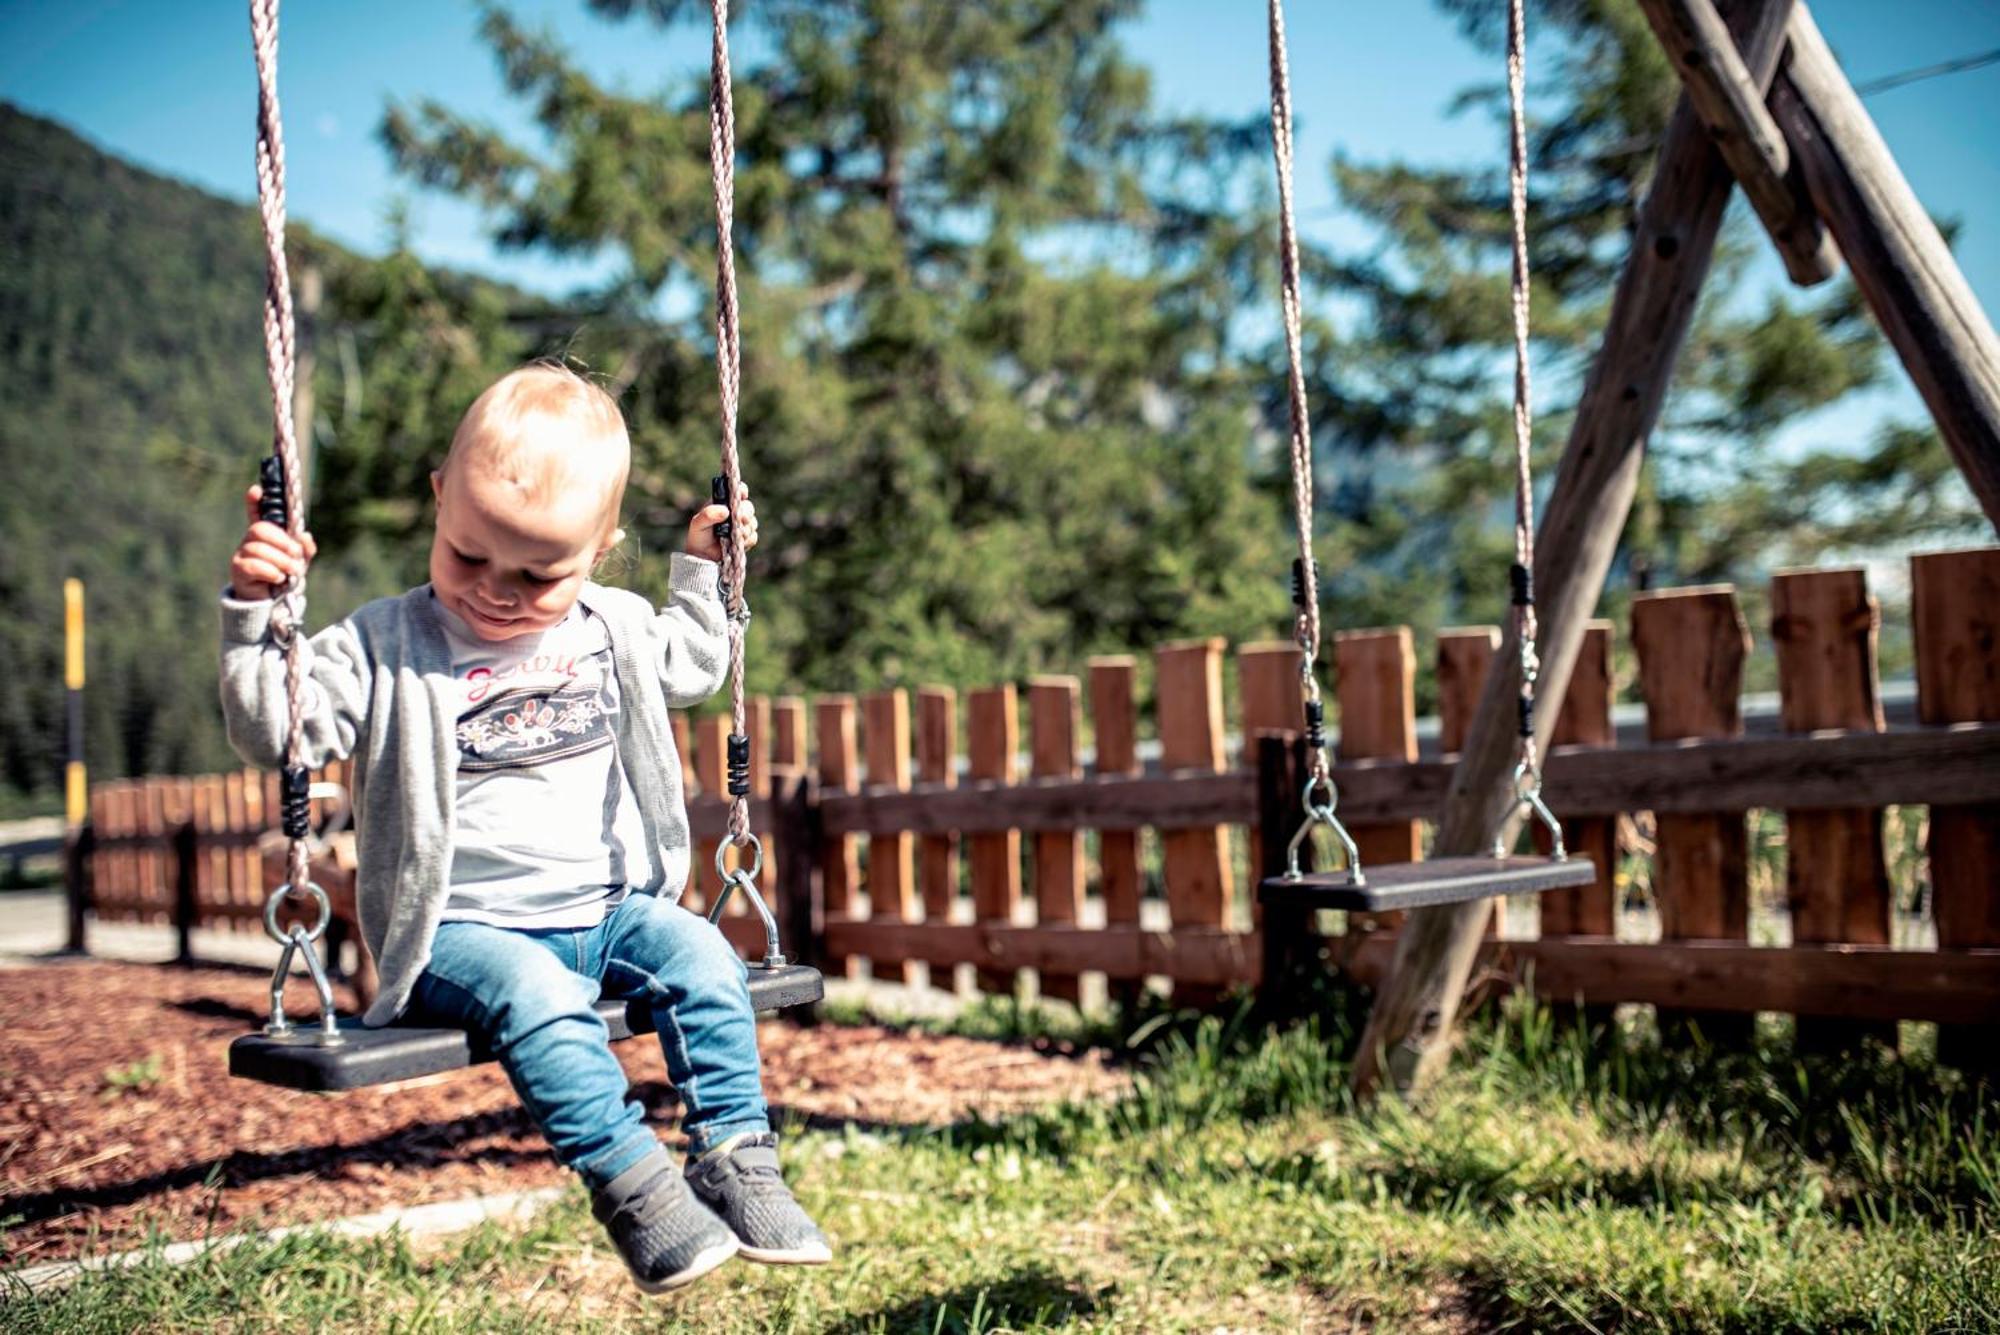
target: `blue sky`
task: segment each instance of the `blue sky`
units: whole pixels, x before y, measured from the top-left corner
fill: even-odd
[[[414,246],[427,259],[491,273],[542,291],[560,291],[592,276],[590,268],[494,250],[474,209],[395,180],[372,133],[388,100],[432,97],[516,133],[530,130],[525,114],[506,97],[469,5],[451,0],[294,0],[284,8],[281,71],[292,215],[365,252],[383,248],[392,201],[409,202]],[[150,168],[241,200],[251,198],[254,85],[244,4],[228,0],[0,0],[0,97],[69,125],[101,146]],[[1289,21],[1297,121],[1301,231],[1347,249],[1366,244],[1368,234],[1340,213],[1325,166],[1336,151],[1367,161],[1399,156],[1427,163],[1490,163],[1505,149],[1484,115],[1448,116],[1456,91],[1497,77],[1491,58],[1474,50],[1429,2],[1370,3],[1294,2]],[[1992,115],[2000,103],[2000,64],[1880,93],[1866,103],[1925,206],[1962,224],[1958,250],[1970,284],[1990,314],[2000,307],[2000,141]],[[1154,71],[1157,101],[1169,109],[1233,116],[1259,115],[1266,101],[1263,6],[1252,0],[1156,0],[1126,34],[1127,48]],[[1855,82],[2000,47],[2000,5],[1988,0],[1817,0],[1814,13]],[[706,35],[593,20],[578,0],[515,0],[516,12],[554,29],[595,76],[640,93],[706,69]],[[1793,430],[1799,439],[1858,438],[1885,415],[1916,416],[1922,408],[1898,373],[1896,384]],[[1762,287],[1783,283],[1776,263],[1760,263],[1753,278]]]

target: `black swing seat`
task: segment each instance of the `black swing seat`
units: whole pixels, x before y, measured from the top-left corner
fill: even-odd
[[[1595,864],[1589,857],[1573,856],[1561,862],[1545,857],[1472,855],[1404,863],[1364,863],[1364,883],[1357,886],[1347,871],[1303,873],[1296,881],[1279,876],[1262,879],[1258,896],[1264,905],[1379,912],[1448,905],[1499,895],[1533,893],[1592,885],[1597,876]]]
[[[319,1032],[317,1018],[294,1022],[293,1035],[278,1038],[257,1032],[234,1039],[229,1050],[229,1074],[277,1086],[312,1092],[351,1090],[460,1069],[493,1060],[493,1054],[463,1029],[404,1026],[364,1027],[358,1017],[347,1016],[337,1022],[343,1043],[325,1047],[314,1041]],[[748,965],[748,984],[753,1006],[761,1013],[810,1004],[824,998],[824,982],[818,970],[798,963],[769,967],[753,962]],[[616,1041],[654,1031],[650,1007],[643,1001],[604,1000],[595,1007]]]

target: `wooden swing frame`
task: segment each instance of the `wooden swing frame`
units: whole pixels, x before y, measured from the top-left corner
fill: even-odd
[[[1686,89],[1666,131],[1600,348],[1591,368],[1538,535],[1541,689],[1549,699],[1562,699],[1633,501],[1644,453],[1686,336],[1732,189],[1741,182],[1795,282],[1815,283],[1834,273],[1832,241],[1924,401],[1987,517],[2000,528],[2000,342],[1932,221],[1914,195],[1804,5],[1793,0],[1737,0],[1725,17],[1710,0],[1640,0]],[[1414,911],[1400,932],[1391,966],[1364,1031],[1351,1081],[1357,1096],[1414,1091],[1441,1067],[1486,924],[1488,900]],[[1435,841],[1439,857],[1470,856],[1509,832],[1514,816],[1507,777],[1514,760],[1513,711],[1519,684],[1510,631],[1490,673],[1449,789]],[[1276,903],[1267,909],[1265,931],[1279,942],[1306,940],[1310,909]]]

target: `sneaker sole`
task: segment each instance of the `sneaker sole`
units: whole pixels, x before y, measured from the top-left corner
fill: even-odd
[[[830,1249],[826,1244],[813,1244],[803,1247],[787,1249],[773,1249],[752,1247],[746,1244],[739,1244],[739,1252],[745,1259],[767,1264],[792,1265],[817,1265],[830,1263],[832,1257]]]
[[[740,1247],[733,1238],[725,1242],[716,1244],[699,1253],[689,1265],[663,1280],[649,1281],[628,1270],[637,1286],[646,1293],[656,1295],[665,1293],[692,1283],[720,1266],[739,1253]]]

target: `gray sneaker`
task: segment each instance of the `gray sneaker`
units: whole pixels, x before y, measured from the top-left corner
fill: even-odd
[[[739,1250],[736,1238],[722,1221],[687,1189],[669,1154],[660,1148],[593,1194],[593,1214],[605,1227],[639,1288],[656,1295],[692,1282],[727,1261]]]
[[[716,1212],[740,1242],[742,1255],[749,1259],[776,1264],[824,1264],[831,1260],[831,1248],[825,1236],[798,1204],[781,1178],[775,1133],[740,1134],[687,1165],[686,1176],[696,1195]]]

